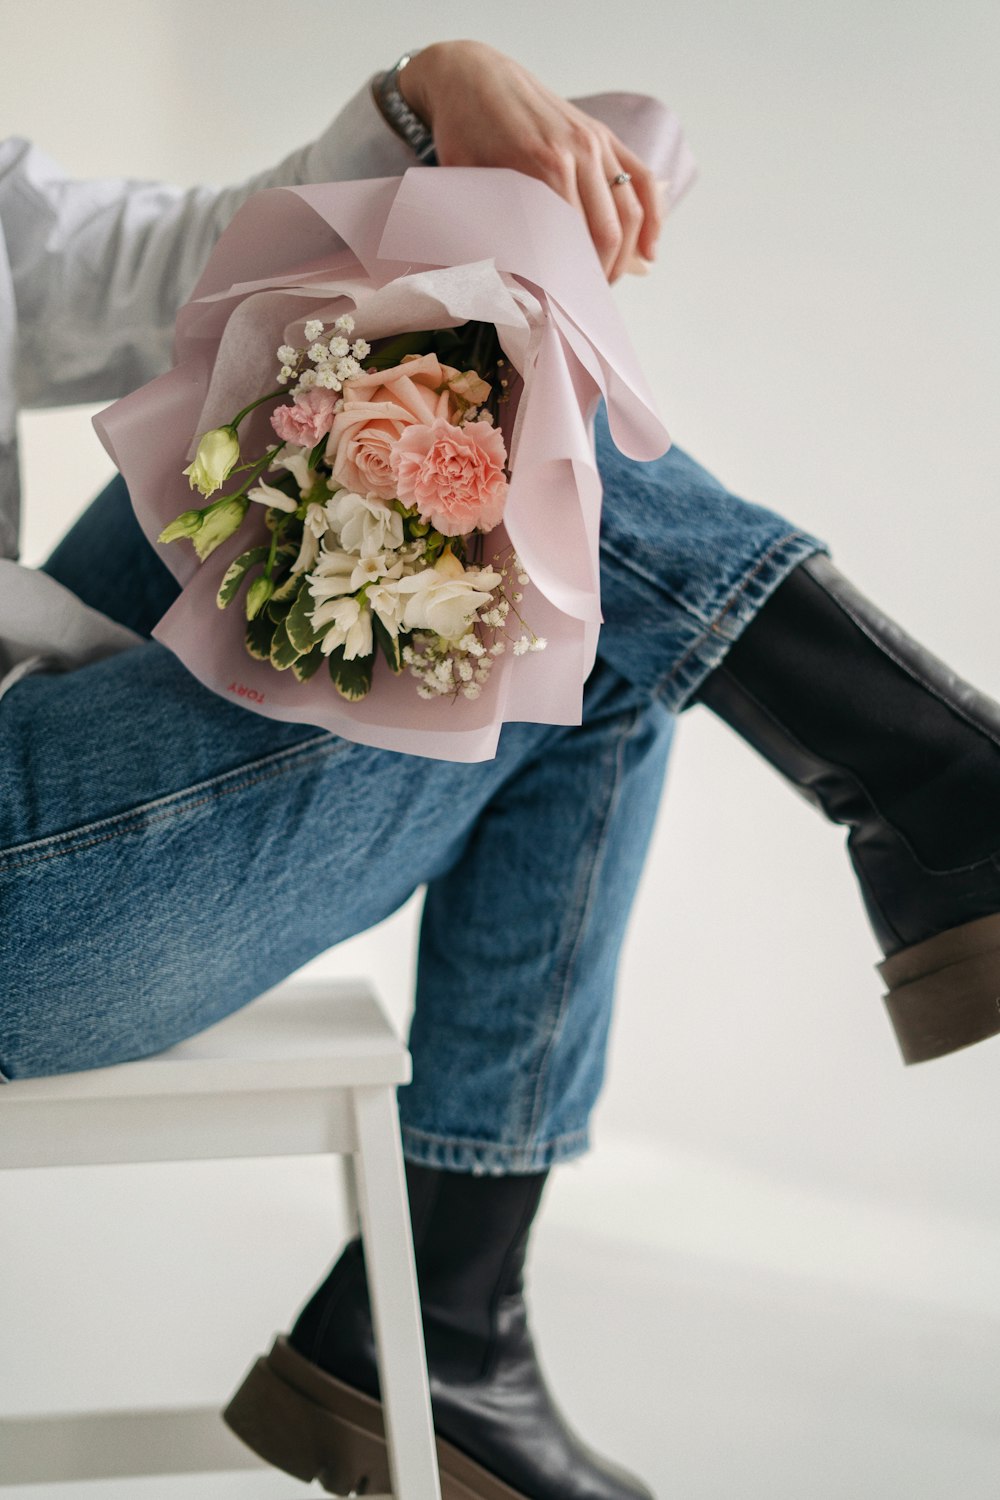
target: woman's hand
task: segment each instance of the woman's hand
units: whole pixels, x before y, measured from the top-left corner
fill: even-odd
[[[406,102],[432,131],[439,163],[446,166],[488,166],[512,168],[544,181],[583,214],[608,280],[614,283],[625,270],[641,270],[654,256],[662,221],[659,190],[652,173],[608,128],[550,91],[518,63],[484,43],[463,40],[432,44],[417,53],[399,74],[399,87]],[[611,180],[622,170],[631,174],[631,181],[612,188]]]

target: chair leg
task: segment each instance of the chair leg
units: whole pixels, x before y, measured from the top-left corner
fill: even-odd
[[[370,1296],[394,1500],[440,1500],[440,1489],[395,1090],[389,1087],[352,1089],[358,1146],[355,1161],[361,1227]]]
[[[342,1173],[341,1182],[347,1236],[352,1237],[360,1231],[359,1201],[354,1156],[349,1153],[344,1153],[335,1159]]]

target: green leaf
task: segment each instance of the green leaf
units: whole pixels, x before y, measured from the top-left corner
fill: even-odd
[[[330,675],[335,687],[342,697],[352,702],[361,700],[368,692],[371,686],[374,658],[374,653],[362,658],[344,659],[344,647],[337,647],[329,656],[329,667]]]
[[[292,664],[292,673],[298,681],[304,682],[311,678],[323,662],[322,648],[318,643],[308,654],[298,657]]]
[[[216,601],[219,608],[226,608],[235,597],[250,568],[256,564],[265,562],[269,553],[269,546],[262,545],[241,553],[229,566],[223,578],[218,591]]]
[[[289,573],[275,588],[270,604],[277,604],[286,602],[290,605],[294,600],[300,587],[304,580],[304,573]]]
[[[401,649],[398,637],[393,637],[373,609],[372,614],[372,624],[375,643],[383,655],[394,674],[399,675],[402,670]]]
[[[277,670],[285,670],[292,666],[301,654],[289,639],[285,620],[281,620],[275,626],[271,645],[270,662]]]
[[[248,622],[245,635],[245,644],[250,655],[260,660],[268,660],[270,656],[271,643],[275,628],[274,623],[268,619],[266,614],[257,616],[254,620]]]
[[[317,607],[307,586],[303,586],[284,621],[289,638],[301,655],[310,651],[318,639],[309,615]]]

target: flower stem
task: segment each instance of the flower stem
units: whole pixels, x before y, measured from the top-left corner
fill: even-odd
[[[255,400],[241,410],[228,425],[235,435],[239,426],[246,416],[257,407],[267,401],[279,396],[286,395],[287,391],[280,389],[269,393]]]

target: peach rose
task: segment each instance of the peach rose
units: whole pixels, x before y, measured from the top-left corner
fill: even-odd
[[[455,400],[446,383],[459,373],[432,354],[409,358],[387,370],[353,377],[343,384],[343,407],[333,420],[325,455],[331,466],[333,481],[357,493],[374,494],[386,500],[396,496],[395,478],[390,459],[394,445],[406,428],[454,415]]]
[[[313,387],[295,396],[293,404],[280,406],[271,414],[271,424],[277,435],[285,442],[311,448],[330,430],[334,420],[334,408],[339,398],[335,392],[329,389]]]
[[[421,518],[446,536],[464,535],[476,528],[486,532],[499,524],[503,514],[507,485],[504,467],[506,452],[501,431],[484,421],[457,426],[437,417],[431,424],[409,426],[398,439],[391,455],[398,497],[407,505],[416,505]]]

